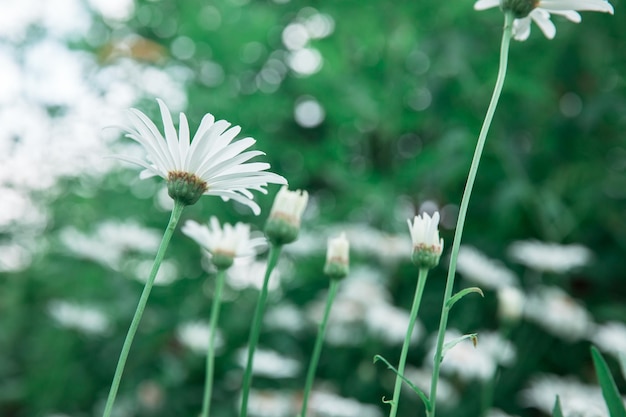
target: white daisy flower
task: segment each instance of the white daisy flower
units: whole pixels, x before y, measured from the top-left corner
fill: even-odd
[[[320,391],[311,391],[308,415],[312,417],[382,417],[383,414],[378,407],[372,404],[364,404],[352,398],[346,398],[330,392]]]
[[[537,241],[519,241],[514,243],[508,248],[508,253],[511,259],[534,270],[562,274],[574,269],[588,264],[592,258],[592,252],[587,248],[579,244],[564,245],[553,243],[545,243]]]
[[[542,287],[535,293],[528,296],[524,309],[524,313],[527,318],[535,322],[551,334],[569,341],[577,341],[587,336],[593,327],[592,318],[585,308],[577,301],[560,289],[555,287]]]
[[[126,136],[142,145],[147,154],[145,159],[116,154],[116,158],[130,162],[145,168],[140,174],[141,178],[159,176],[166,179],[170,196],[184,204],[193,204],[203,195],[219,196],[225,201],[232,199],[250,207],[257,216],[260,212],[260,207],[252,200],[253,196],[250,189],[266,193],[267,183],[286,184],[285,178],[265,170],[270,169],[270,164],[259,162],[245,163],[249,160],[264,153],[260,151],[244,151],[254,144],[255,140],[249,137],[232,142],[242,129],[238,126],[230,128],[231,124],[224,120],[215,121],[215,117],[211,113],[204,116],[196,133],[191,141],[188,123],[184,113],[180,113],[179,131],[177,135],[169,110],[161,99],[157,99],[160,109],[164,128],[165,138],[153,123],[143,112],[132,108],[129,113],[130,126],[126,127]]]
[[[235,257],[251,257],[255,256],[258,250],[266,246],[266,241],[264,237],[251,237],[250,230],[250,226],[242,223],[238,223],[233,226],[227,223],[221,227],[217,217],[211,216],[209,225],[200,224],[192,220],[188,220],[181,229],[183,233],[190,237],[211,255],[213,263],[219,268],[227,268],[231,266]]]
[[[614,10],[612,6],[608,1],[602,0],[526,0],[525,2],[517,0],[514,3],[510,0],[478,0],[473,7],[477,10],[483,10],[501,5],[506,9],[510,9],[514,11],[516,18],[513,23],[513,35],[515,40],[522,41],[528,39],[531,29],[531,21],[534,21],[548,39],[553,39],[556,33],[556,27],[550,19],[551,14],[560,15],[575,23],[581,22],[581,15],[576,11],[594,11],[605,12],[613,14]]]
[[[571,377],[562,377],[554,375],[540,375],[531,380],[529,387],[521,392],[521,401],[525,406],[536,408],[551,416],[557,394],[559,397],[563,416],[568,417],[605,417],[609,415],[608,411],[599,386],[588,385],[575,380]]]

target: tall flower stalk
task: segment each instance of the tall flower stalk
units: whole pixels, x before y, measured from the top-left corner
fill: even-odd
[[[247,417],[248,402],[252,379],[254,355],[258,342],[268,294],[268,285],[271,274],[276,265],[283,246],[296,240],[300,229],[301,218],[308,201],[308,193],[304,191],[289,191],[284,185],[276,196],[265,227],[266,235],[271,244],[269,256],[263,283],[256,305],[248,342],[247,362],[243,377],[242,394],[240,413],[240,417]]]
[[[209,417],[212,394],[213,381],[214,377],[215,349],[215,342],[217,330],[217,325],[219,321],[219,316],[221,308],[221,297],[225,279],[225,269],[219,269],[217,274],[215,290],[213,302],[211,310],[211,315],[209,327],[209,341],[207,349],[206,366],[205,385],[201,415],[201,417]]]
[[[427,412],[428,417],[435,417],[437,388],[443,349],[445,331],[447,327],[448,315],[451,307],[448,302],[452,297],[456,268],[457,259],[469,203],[483,150],[488,132],[497,106],[504,82],[507,68],[509,46],[512,34],[512,25],[514,17],[512,11],[506,11],[500,53],[499,69],[495,86],[479,136],[476,146],[461,203],[450,257],[450,262],[448,271],[436,346],[430,392],[431,411]]]
[[[313,385],[318,364],[325,337],[329,316],[337,291],[340,280],[347,276],[349,269],[349,244],[344,232],[340,236],[329,240],[328,245],[326,263],[324,269],[324,273],[330,277],[330,283],[326,303],[321,321],[319,327],[307,374],[303,396],[300,417],[306,417],[308,406],[308,401]]]
[[[118,361],[103,414],[104,417],[110,417],[119,387],[124,369],[133,340],[136,333],[144,311],[157,274],[164,257],[167,248],[185,206],[186,205],[177,200],[171,213],[170,219],[157,252],[150,274],[146,282],[125,339]]]

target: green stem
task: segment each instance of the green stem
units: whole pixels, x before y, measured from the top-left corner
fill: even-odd
[[[437,390],[444,338],[448,318],[449,308],[445,305],[452,295],[457,259],[468,207],[481,156],[486,139],[501,92],[506,73],[509,46],[512,32],[513,17],[511,12],[506,12],[500,54],[500,63],[496,83],[488,109],[479,135],[462,199],[460,208],[452,247],[442,310],[437,340],[436,353],[434,359],[434,365],[430,391],[431,411],[426,414],[430,417],[435,416]]]
[[[215,340],[217,329],[217,325],[219,318],[221,302],[221,296],[225,278],[225,269],[219,269],[217,274],[214,298],[212,306],[209,333],[209,343],[207,351],[206,368],[205,387],[201,417],[208,417],[210,410],[210,402],[212,393],[214,369],[215,347]]]
[[[315,375],[325,336],[329,316],[332,305],[337,292],[339,280],[335,279],[331,279],[329,289],[327,300],[322,320],[320,324],[313,352],[307,374],[303,397],[300,417],[305,417],[307,412],[308,400],[313,384]]]
[[[406,362],[409,346],[419,309],[422,296],[427,278],[428,272],[428,268],[420,268],[419,271],[418,280],[411,311],[409,323],[402,348],[398,366],[392,402],[391,403],[390,417],[395,417],[397,413],[400,394],[402,383],[403,382],[401,376],[404,376]]]
[[[103,417],[110,417],[126,362],[132,343],[144,311],[156,276],[164,257],[167,248],[171,238],[175,230],[185,205],[177,201],[171,213],[170,219],[157,252],[148,280],[146,282],[134,315],[128,331],[119,357],[114,376],[104,410]]]
[[[282,248],[280,245],[272,245],[270,251],[263,284],[256,306],[249,338],[249,343],[246,368],[244,373],[240,414],[240,417],[247,417],[247,412],[248,400],[252,377],[252,373],[254,353],[258,342],[262,320],[268,293],[268,285],[271,274],[276,264]]]

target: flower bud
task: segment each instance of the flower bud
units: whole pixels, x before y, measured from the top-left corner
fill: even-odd
[[[348,275],[349,269],[349,242],[346,237],[345,233],[342,232],[339,236],[328,240],[327,255],[324,269],[324,273],[332,279],[341,279]]]
[[[523,313],[524,297],[522,291],[515,287],[502,287],[497,291],[498,305],[498,316],[501,320],[512,323],[519,321]]]
[[[438,265],[443,249],[443,239],[439,239],[438,225],[440,217],[438,212],[435,212],[431,218],[427,213],[414,217],[413,225],[409,219],[408,221],[409,227],[413,245],[412,260],[414,264],[421,268],[433,268]]]
[[[299,190],[293,191],[289,191],[286,186],[283,186],[276,196],[269,216],[266,224],[265,231],[268,238],[274,245],[281,245],[293,242],[297,238],[300,228],[301,218],[308,200],[308,192]]]

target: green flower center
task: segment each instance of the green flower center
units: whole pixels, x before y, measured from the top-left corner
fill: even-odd
[[[186,205],[194,205],[199,199],[208,189],[208,184],[197,176],[188,172],[176,171],[170,171],[168,175],[167,183],[169,196],[176,201],[181,202]]]
[[[507,11],[511,11],[515,18],[523,18],[527,16],[534,9],[539,6],[539,0],[501,0],[501,6],[502,10]]]

